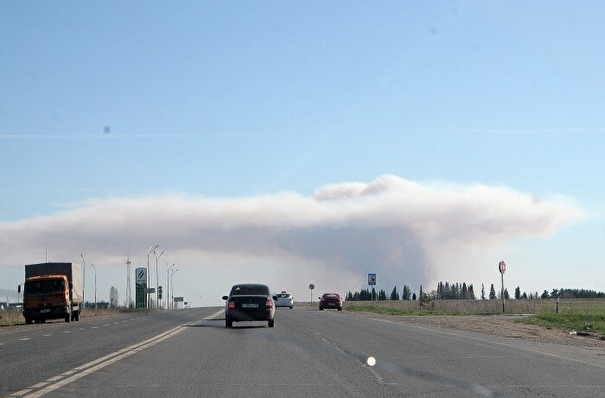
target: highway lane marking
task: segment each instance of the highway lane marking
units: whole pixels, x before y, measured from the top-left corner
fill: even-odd
[[[210,320],[215,318],[223,314],[224,314],[224,309],[221,309],[215,313],[204,318],[203,320]]]
[[[183,330],[185,325],[181,325],[168,331],[144,341],[110,354],[61,374],[29,388],[15,393],[8,397],[13,397],[24,396],[28,398],[40,397],[59,388],[131,355],[141,351],[169,338],[179,333]],[[55,384],[48,385],[51,381]],[[40,389],[34,392],[31,391]]]
[[[118,361],[155,345],[181,332],[188,326],[194,325],[213,318],[223,313],[223,308],[215,313],[200,320],[181,325],[167,331],[144,341],[130,346],[107,355],[48,379],[33,386],[11,394],[7,398],[16,397],[35,398],[40,397],[70,383],[99,370]]]

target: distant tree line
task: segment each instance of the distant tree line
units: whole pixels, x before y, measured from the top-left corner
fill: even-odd
[[[348,291],[345,297],[346,301],[359,301],[414,300],[424,301],[435,300],[458,300],[467,299],[472,300],[476,298],[472,284],[460,283],[438,282],[436,290],[427,293],[423,291],[422,285],[420,285],[418,296],[407,284],[402,287],[401,294],[395,285],[388,296],[384,288],[377,291],[374,287],[354,292]],[[592,290],[582,289],[553,289],[550,293],[546,289],[541,295],[536,292],[528,294],[521,291],[521,287],[516,286],[514,296],[515,299],[541,299],[564,298],[605,298],[605,293]],[[496,292],[495,284],[491,284],[488,295],[482,283],[480,299],[484,300],[487,299],[493,300],[500,299],[502,295],[500,291]],[[506,287],[503,292],[505,300],[511,299],[507,288]]]
[[[605,298],[605,292],[598,292],[593,290],[583,289],[563,289],[565,288],[557,289],[553,289],[549,294],[548,290],[544,290],[540,296],[536,291],[536,293],[527,295],[526,293],[521,293],[520,287],[515,288],[515,299],[535,299],[539,298],[543,299],[568,298],[574,298],[578,299],[585,298]]]
[[[378,291],[374,288],[368,289],[364,289],[354,292],[348,291],[344,299],[350,301],[395,300],[419,300],[424,301],[434,299],[475,299],[474,289],[472,284],[467,285],[465,282],[459,283],[439,282],[436,290],[429,293],[424,292],[422,284],[420,286],[418,295],[407,285],[403,285],[401,293],[398,291],[397,286],[394,286],[389,296],[384,289]]]

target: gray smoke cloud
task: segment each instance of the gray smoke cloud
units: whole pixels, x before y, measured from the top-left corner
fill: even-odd
[[[320,286],[345,293],[365,287],[367,272],[377,272],[380,286],[386,289],[406,284],[416,289],[421,284],[432,287],[437,280],[470,281],[482,276],[486,261],[495,268],[499,248],[518,239],[547,238],[563,227],[582,220],[586,215],[569,201],[543,199],[502,186],[471,185],[422,184],[387,174],[370,183],[341,183],[322,187],[310,196],[288,193],[242,198],[209,198],[185,195],[95,200],[80,204],[63,213],[0,224],[0,247],[5,265],[21,271],[22,264],[41,261],[45,249],[52,254],[51,261],[79,261],[81,253],[121,279],[113,283],[106,274],[107,283],[120,286],[123,282],[122,268],[128,253],[136,265],[145,265],[148,247],[158,244],[166,253],[160,264],[175,262],[188,271],[185,285],[194,290],[203,279],[207,293],[190,295],[220,297],[230,283],[248,277],[270,282],[275,288],[288,287],[300,296],[309,297],[308,281],[323,281]],[[159,277],[164,278],[165,265],[161,265]]]

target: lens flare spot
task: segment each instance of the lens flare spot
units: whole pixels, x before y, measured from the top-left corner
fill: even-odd
[[[367,365],[372,366],[374,366],[376,363],[376,359],[374,357],[370,356],[369,358],[368,356],[367,362],[366,360],[367,364]]]

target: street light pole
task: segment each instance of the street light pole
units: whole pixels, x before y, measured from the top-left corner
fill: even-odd
[[[147,260],[147,284],[145,293],[147,296],[147,307],[149,310],[150,306],[150,299],[151,301],[150,295],[146,292],[149,288],[150,282],[151,281],[150,270],[149,257],[152,252],[158,247],[159,247],[159,244],[152,248],[150,246],[146,256]]]
[[[82,298],[83,308],[85,308],[86,307],[85,294],[86,273],[86,264],[82,253],[81,256],[83,264],[83,289]]]
[[[174,303],[173,286],[173,275],[179,270],[177,269],[171,271],[170,280],[171,290],[170,288],[171,294],[171,303],[173,310],[174,308]]]
[[[95,282],[94,296],[95,298],[95,312],[97,309],[97,276],[96,267],[91,262],[91,265],[93,268],[95,272],[94,282]]]
[[[169,277],[171,269],[177,264],[175,263],[172,264],[169,268],[167,263],[166,281],[167,293],[166,291],[167,303],[166,308],[169,309],[171,309],[170,304],[170,284]]]
[[[154,249],[153,253],[155,257],[156,278],[156,287],[155,285],[156,293],[156,309],[159,309],[159,296],[158,292],[159,288],[159,276],[158,261],[160,257],[164,254],[164,250],[158,256],[155,251]]]

